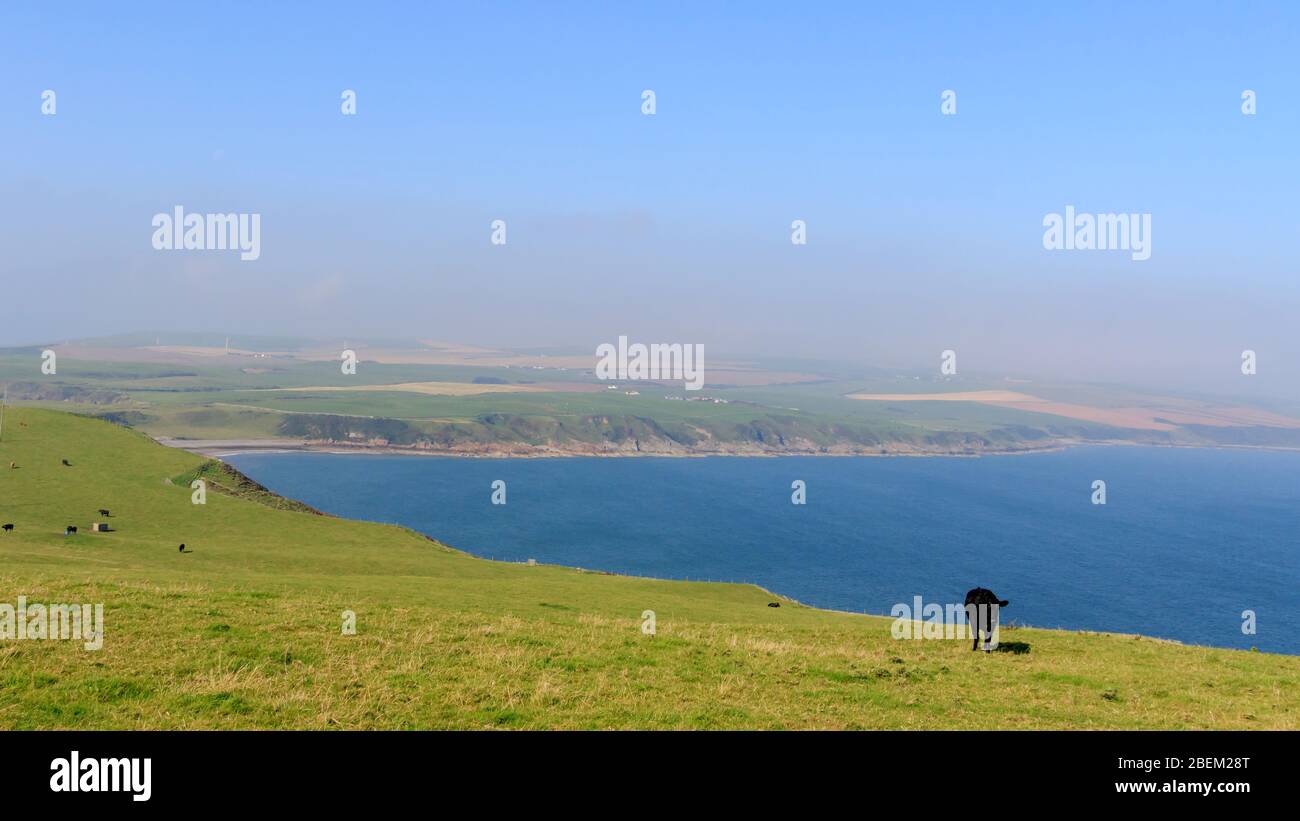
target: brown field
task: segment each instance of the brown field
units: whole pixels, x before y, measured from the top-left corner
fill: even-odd
[[[1013,391],[988,390],[978,391],[920,394],[849,394],[847,398],[871,401],[966,401],[1058,416],[1131,429],[1169,431],[1183,425],[1200,425],[1220,427],[1267,427],[1300,428],[1300,420],[1249,407],[1237,406],[1219,406],[1193,401],[1168,398],[1152,398],[1148,404],[1122,407],[1099,407],[1055,401]]]
[[[917,394],[849,394],[848,398],[852,399],[878,401],[967,401],[993,403],[1035,401],[1044,401],[1035,397],[1018,392],[997,390],[985,390],[981,391],[971,391]]]
[[[318,386],[258,389],[247,389],[248,392],[398,392],[428,395],[463,396],[496,393],[545,392],[558,389],[533,385],[489,384],[481,384],[450,382],[413,382],[405,383],[346,386]],[[581,386],[585,390],[592,386]]]

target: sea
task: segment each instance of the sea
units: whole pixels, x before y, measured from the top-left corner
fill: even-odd
[[[464,551],[497,560],[548,563],[657,578],[749,582],[812,606],[888,616],[901,603],[961,603],[968,588],[986,587],[1011,603],[1000,614],[1006,624],[1139,634],[1201,645],[1300,654],[1300,453],[1253,450],[1093,446],[1036,454],[976,457],[774,457],[493,459],[317,452],[252,452],[226,457],[231,464],[271,489],[335,515],[405,525]]]

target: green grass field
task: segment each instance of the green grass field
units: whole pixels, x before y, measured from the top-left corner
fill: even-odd
[[[1019,628],[1004,631],[1002,652],[973,654],[965,641],[894,641],[888,619],[802,608],[752,586],[661,581],[478,560],[400,528],[338,519],[266,504],[266,497],[226,481],[198,456],[165,448],[121,426],[49,410],[7,409],[0,452],[0,520],[17,528],[0,536],[0,603],[104,603],[106,636],[97,652],[69,640],[0,640],[0,728],[1294,728],[1300,725],[1300,658],[1185,646],[1142,638]],[[202,468],[213,481],[205,505],[193,505],[186,480]],[[112,533],[88,533],[100,507],[112,509]],[[642,635],[642,611],[656,611],[657,636]],[[344,610],[356,613],[356,635],[341,635]],[[66,524],[78,525],[80,534],[64,537]]]
[[[967,403],[920,402],[883,404],[849,400],[844,395],[857,391],[898,392],[935,390],[935,383],[896,377],[846,377],[752,388],[711,385],[702,393],[729,400],[729,404],[671,401],[665,395],[684,395],[680,385],[645,386],[638,396],[626,396],[622,390],[589,392],[555,391],[448,396],[396,392],[297,390],[314,386],[341,388],[415,382],[497,380],[542,389],[555,382],[598,382],[576,369],[363,363],[355,376],[342,375],[337,363],[286,358],[253,361],[246,357],[185,359],[175,362],[123,362],[62,356],[56,377],[40,374],[39,349],[0,349],[0,383],[10,384],[10,401],[94,414],[110,414],[151,436],[194,439],[261,439],[296,435],[282,430],[286,416],[310,414],[405,420],[426,432],[430,441],[445,442],[449,437],[481,444],[505,444],[494,431],[447,433],[447,423],[475,423],[487,416],[508,415],[524,421],[505,440],[562,449],[608,439],[591,419],[612,418],[636,427],[646,422],[669,428],[680,441],[690,441],[692,427],[706,430],[710,446],[770,446],[754,433],[773,433],[819,446],[896,444],[941,452],[1038,447],[1047,439],[1111,439],[1124,437],[1124,431],[1050,415]],[[998,386],[975,379],[949,388],[973,389]],[[544,440],[545,429],[559,425],[566,429],[554,441]]]

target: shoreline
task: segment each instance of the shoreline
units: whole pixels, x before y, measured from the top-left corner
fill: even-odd
[[[1013,456],[1055,453],[1078,447],[1146,447],[1166,449],[1232,450],[1298,453],[1300,448],[1262,445],[1168,444],[1122,440],[1054,440],[1050,444],[1021,448],[969,450],[948,450],[907,447],[890,448],[798,449],[783,450],[739,448],[711,451],[615,449],[510,445],[443,449],[372,444],[354,444],[309,440],[211,440],[151,437],[158,444],[216,459],[258,453],[327,453],[339,455],[394,455],[478,459],[646,458],[700,458],[721,457],[758,458],[802,457],[917,458],[978,458],[986,456]]]
[[[233,440],[191,440],[160,437],[153,440],[159,444],[214,458],[259,453],[290,453],[303,452],[366,455],[400,455],[476,459],[651,458],[699,458],[722,457],[759,458],[801,457],[931,457],[974,458],[985,455],[1012,456],[1016,455],[1057,452],[1076,446],[1101,443],[1064,441],[1041,447],[994,450],[930,450],[919,448],[900,448],[883,452],[880,448],[862,449],[796,449],[782,450],[741,448],[721,450],[653,450],[520,446],[492,446],[469,449],[443,449],[313,441]]]

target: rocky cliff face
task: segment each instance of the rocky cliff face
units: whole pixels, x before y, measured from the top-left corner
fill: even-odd
[[[640,416],[604,416],[544,417],[492,413],[466,422],[423,422],[296,413],[283,419],[279,435],[305,440],[310,446],[374,448],[473,456],[624,456],[647,455],[676,456],[721,455],[922,455],[1024,452],[1063,446],[1077,440],[1032,429],[993,431],[987,434],[962,432],[882,432],[863,426],[813,422],[797,417],[761,416],[744,423],[662,422]]]

